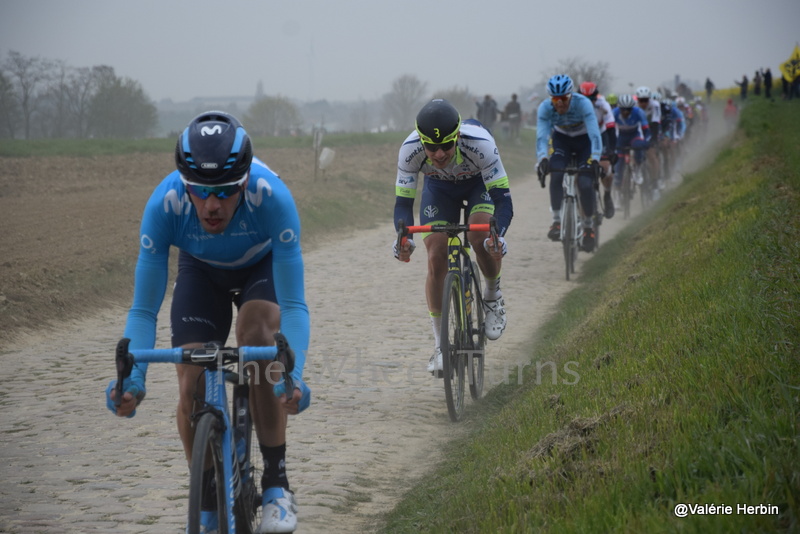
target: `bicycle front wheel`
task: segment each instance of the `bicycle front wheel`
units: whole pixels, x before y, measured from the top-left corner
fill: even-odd
[[[485,331],[485,312],[483,306],[482,290],[478,273],[478,265],[471,260],[470,274],[468,278],[467,313],[469,320],[471,352],[467,357],[469,376],[469,387],[472,398],[477,400],[481,397],[484,383],[485,343],[486,338]]]
[[[234,504],[234,512],[236,520],[237,531],[246,534],[253,534],[258,531],[261,521],[261,507],[262,503],[260,487],[261,478],[263,473],[263,458],[260,451],[255,430],[253,426],[249,403],[249,387],[246,383],[233,386],[234,410],[234,426],[235,438],[243,440],[244,444],[244,458],[238,459],[244,465],[239,465],[242,489]],[[237,454],[239,454],[238,447],[240,446],[237,442]]]
[[[221,423],[217,417],[210,413],[206,413],[200,419],[196,427],[190,469],[189,511],[188,516],[188,534],[201,534],[200,520],[203,501],[204,487],[215,486],[216,508],[218,512],[220,533],[227,534],[227,503],[225,493],[225,489],[227,485],[224,475],[222,452],[222,440],[223,432]],[[204,475],[211,477],[204,480]]]
[[[630,169],[630,165],[626,164],[623,174],[623,178],[621,196],[623,211],[623,218],[627,220],[630,216],[630,206],[633,195],[633,186],[632,173]]]
[[[452,272],[447,274],[445,281],[442,309],[441,348],[443,359],[444,389],[449,416],[452,421],[459,421],[463,414],[465,403],[465,375],[466,359],[464,326],[464,313],[462,297],[460,274]]]
[[[570,274],[574,271],[575,249],[574,251],[575,244],[576,227],[575,220],[575,206],[573,201],[566,198],[562,210],[562,243],[565,265],[566,280],[570,280]]]

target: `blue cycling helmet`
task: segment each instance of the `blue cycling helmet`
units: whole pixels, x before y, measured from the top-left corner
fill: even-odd
[[[205,185],[217,185],[239,181],[249,170],[253,156],[251,140],[238,119],[226,113],[218,111],[210,111],[201,114],[193,119],[179,137],[176,146],[175,158],[177,169],[186,181]]]
[[[568,75],[562,74],[551,77],[547,84],[547,91],[550,96],[562,96],[571,93],[573,90],[573,81]]]

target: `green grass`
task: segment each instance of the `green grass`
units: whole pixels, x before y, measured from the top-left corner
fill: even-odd
[[[710,167],[689,177],[647,217],[636,221],[585,264],[580,286],[564,299],[558,312],[531,342],[531,360],[540,364],[528,367],[522,384],[498,386],[472,414],[475,428],[469,439],[448,445],[446,460],[387,516],[384,532],[730,532],[797,531],[800,493],[800,228],[797,205],[800,198],[800,107],[794,103],[752,102],[744,111],[734,147],[724,151]],[[677,503],[732,505],[733,515],[695,515],[680,519],[672,513]],[[738,505],[776,504],[778,515],[737,515]],[[559,371],[554,381],[543,362],[550,362]]]

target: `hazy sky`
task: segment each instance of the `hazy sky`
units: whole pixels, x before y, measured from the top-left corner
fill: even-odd
[[[64,60],[70,67],[112,66],[118,76],[137,80],[150,98],[182,101],[197,96],[253,95],[260,80],[266,94],[306,100],[373,100],[390,91],[393,80],[408,73],[427,83],[428,92],[458,87],[480,94],[505,95],[538,85],[560,60],[571,57],[608,62],[614,82],[602,92],[624,92],[630,84],[655,86],[679,74],[685,80],[704,81],[708,75],[719,87],[730,86],[745,73],[750,77],[758,67],[770,67],[778,77],[778,65],[787,59],[800,38],[800,0],[568,0],[564,1],[498,0],[421,1],[355,0],[287,0],[280,2],[249,0],[59,0],[0,0],[0,60],[5,60],[10,49],[27,56]]]

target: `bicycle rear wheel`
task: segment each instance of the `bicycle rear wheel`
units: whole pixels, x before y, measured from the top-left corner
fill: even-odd
[[[460,276],[454,272],[447,273],[445,281],[442,310],[441,342],[440,346],[443,358],[444,389],[449,416],[452,421],[458,421],[462,417],[465,404],[465,372],[466,362],[464,325]]]
[[[224,475],[222,453],[222,440],[223,432],[221,423],[217,417],[210,412],[202,415],[196,427],[190,469],[189,509],[187,534],[200,534],[200,520],[204,486],[213,483],[216,489],[216,504],[219,520],[220,533],[227,533],[227,503],[225,495],[225,489],[227,485]],[[209,468],[213,481],[204,479],[204,473]]]
[[[576,245],[575,240],[576,231],[575,216],[575,206],[573,200],[566,198],[564,202],[562,210],[562,245],[565,262],[565,266],[566,280],[570,280],[570,274],[574,272],[575,248]]]
[[[467,314],[469,321],[471,349],[472,353],[467,356],[469,376],[469,386],[471,397],[476,400],[481,397],[484,383],[484,366],[485,362],[484,351],[486,337],[485,332],[485,312],[483,306],[483,298],[477,264],[469,259],[471,265],[468,279]]]

